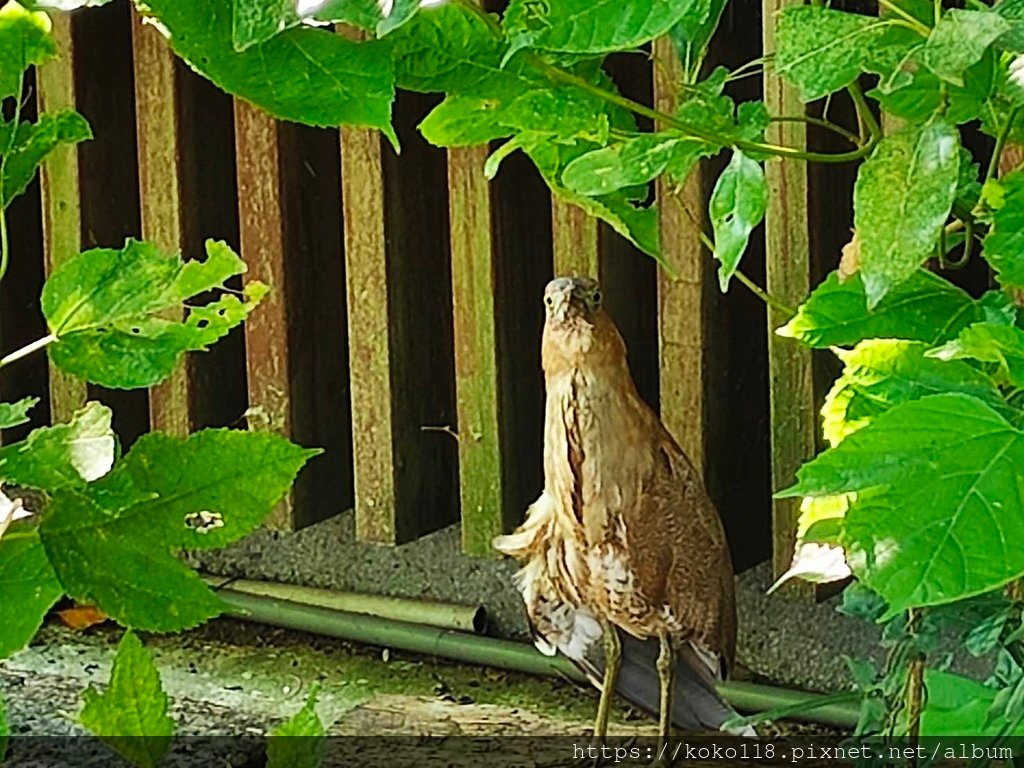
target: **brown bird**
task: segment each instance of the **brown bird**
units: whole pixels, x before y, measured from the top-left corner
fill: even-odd
[[[546,384],[544,443],[544,491],[528,510],[525,522],[514,533],[494,539],[496,549],[527,562],[516,577],[538,648],[550,655],[559,650],[579,665],[602,691],[594,728],[595,740],[605,738],[612,691],[616,689],[639,706],[659,713],[659,738],[664,744],[672,722],[685,728],[717,728],[736,713],[715,693],[715,683],[726,676],[734,659],[735,610],[731,559],[720,518],[694,467],[654,412],[638,395],[628,368],[625,344],[602,305],[598,283],[588,278],[557,278],[546,286],[542,360]],[[657,669],[658,686],[653,685],[652,669]],[[617,630],[626,632],[625,648]]]

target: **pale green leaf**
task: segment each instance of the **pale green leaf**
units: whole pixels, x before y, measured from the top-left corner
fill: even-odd
[[[676,130],[642,135],[614,143],[609,146],[589,152],[572,161],[562,174],[562,182],[569,189],[579,194],[592,196],[607,194],[622,188],[649,182],[671,167],[674,176],[682,181],[701,157],[716,154],[718,148],[685,136]]]
[[[848,86],[864,71],[887,73],[919,40],[913,33],[894,24],[892,20],[855,14],[819,6],[788,7],[779,14],[776,36],[777,44],[775,67],[777,73],[798,87],[803,101],[812,101]]]
[[[241,52],[255,44],[262,43],[284,30],[298,21],[295,0],[233,0],[232,27],[232,42],[235,50]]]
[[[220,612],[224,606],[197,576],[173,555],[178,550],[222,546],[253,531],[288,489],[305,461],[319,451],[303,449],[274,434],[223,430],[204,430],[183,440],[155,433],[139,438],[132,450],[107,476],[86,486],[54,492],[39,532],[52,564],[66,591],[78,600],[91,603],[123,625],[153,631],[175,631],[196,625]]]
[[[941,360],[975,359],[979,361],[998,364],[1001,378],[1014,387],[1024,388],[1024,331],[1016,327],[989,323],[979,323],[963,329],[958,337],[933,350],[929,354]]]
[[[507,57],[524,48],[573,53],[603,53],[638,47],[667,32],[682,18],[700,7],[701,0],[634,0],[624,3],[613,0],[561,0],[549,3],[538,3],[531,0],[511,0],[504,15],[503,26],[510,45]]]
[[[35,429],[25,440],[0,448],[0,479],[8,483],[49,491],[67,487],[78,487],[107,473],[115,459],[116,439],[111,427],[112,414],[109,408],[96,402],[90,402],[82,409],[76,412],[69,423]]]
[[[22,122],[18,127],[12,148],[3,164],[2,186],[0,190],[0,200],[5,205],[24,191],[34,177],[39,166],[51,152],[59,146],[75,144],[92,138],[91,130],[85,119],[74,110],[42,113],[37,123]],[[0,125],[0,148],[9,145],[12,122],[5,122]]]
[[[1005,287],[1024,288],[1024,171],[1016,171],[986,185],[986,199],[990,206],[995,207],[989,231],[985,238],[983,254],[998,274],[1000,284]]]
[[[779,496],[826,496],[857,491],[857,497],[844,519],[841,539],[854,574],[889,603],[883,621],[910,607],[949,603],[996,589],[1024,573],[1024,550],[1015,544],[1024,536],[1024,434],[986,403],[970,395],[951,393],[925,397],[895,406],[800,469],[797,484]]]
[[[922,58],[925,65],[943,79],[963,86],[963,72],[980,61],[990,45],[1011,29],[1010,23],[993,11],[952,9],[945,12],[931,33],[922,51]]]
[[[860,167],[854,191],[854,211],[855,227],[860,239],[860,272],[866,292],[868,307],[874,307],[887,293],[912,275],[933,250],[950,212],[957,190],[959,175],[959,135],[956,128],[943,121],[936,121],[925,125],[909,127],[882,140],[870,158]]]
[[[37,405],[39,401],[39,397],[28,397],[13,403],[0,402],[0,429],[5,429],[27,423],[30,419],[28,412]]]
[[[779,335],[794,338],[812,347],[850,346],[865,338],[891,338],[917,340],[937,344],[953,338],[965,327],[984,318],[984,306],[973,300],[966,292],[935,274],[925,270],[919,270],[890,292],[871,310],[867,310],[865,290],[858,274],[842,282],[834,271],[816,289],[788,323],[776,331]]]
[[[247,284],[241,296],[227,292],[208,305],[190,306],[184,321],[167,312],[184,313],[183,303],[193,296],[222,286],[226,280],[245,271],[245,263],[223,242],[207,241],[207,260],[183,262],[179,255],[165,255],[149,243],[129,240],[123,250],[93,249],[71,259],[54,272],[43,288],[42,307],[55,342],[47,347],[52,360],[61,368],[95,383],[114,388],[147,387],[171,374],[184,352],[203,350],[243,321],[266,295],[269,289],[258,281]]]
[[[33,533],[28,521],[15,521],[7,531],[19,535],[0,537],[0,603],[4,608],[4,620],[0,624],[0,659],[5,658],[27,646],[37,632],[50,608],[63,595],[63,590],[48,560],[38,536]]]
[[[461,147],[485,144],[491,141],[511,136],[516,130],[505,124],[500,115],[505,105],[499,99],[483,96],[449,95],[425,117],[418,127],[424,138],[433,144],[444,147]]]
[[[170,746],[175,724],[168,713],[169,699],[162,686],[159,673],[150,655],[134,633],[127,631],[118,646],[112,669],[110,682],[102,693],[92,686],[83,692],[84,706],[80,714],[80,723],[112,749],[139,768],[154,768],[159,765]]]
[[[10,0],[0,10],[0,100],[16,96],[20,97],[19,89],[23,72],[30,66],[44,64],[58,53],[50,36],[51,22],[45,13],[28,11],[16,1]]]
[[[928,356],[929,345],[925,343],[893,339],[872,339],[861,342],[853,350],[836,352],[844,363],[844,370],[827,395],[822,410],[824,438],[833,446],[838,445],[845,437],[863,427],[880,414],[899,404],[946,392],[959,392],[971,395],[997,409],[1004,406],[999,390],[991,378],[964,362],[939,360]]]
[[[750,233],[763,219],[767,204],[767,189],[761,165],[738,150],[734,150],[732,159],[717,181],[709,203],[709,212],[714,234],[715,257],[719,262],[719,285],[723,292],[727,290],[730,279],[737,269],[741,257],[747,246]]]
[[[277,118],[318,126],[353,125],[381,129],[396,146],[398,141],[391,126],[391,105],[395,95],[391,49],[386,41],[355,42],[326,30],[304,26],[294,27],[239,52],[234,48],[232,0],[208,0],[201,4],[169,0],[137,0],[136,5],[143,14],[156,19],[169,38],[172,49],[198,72],[229,93],[249,101]]]
[[[286,721],[272,730],[267,743],[267,768],[318,768],[322,765],[326,752],[326,730],[316,711],[316,702],[318,687],[314,685],[303,708]]]

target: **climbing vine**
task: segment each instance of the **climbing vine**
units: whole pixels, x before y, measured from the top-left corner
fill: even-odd
[[[1021,609],[1012,585],[1024,575],[1024,406],[1024,328],[1018,307],[1024,284],[1024,171],[1010,150],[1024,141],[1024,1],[1008,0],[949,8],[940,0],[881,0],[877,17],[816,4],[792,6],[777,16],[774,53],[733,71],[701,64],[726,0],[626,0],[620,3],[512,0],[500,16],[470,1],[358,0],[136,0],[137,8],[164,33],[174,51],[211,82],[280,118],[318,126],[355,125],[378,129],[397,146],[390,116],[396,89],[443,95],[418,128],[427,141],[442,147],[496,145],[484,171],[492,178],[511,152],[527,154],[555,195],[600,218],[669,269],[661,257],[657,208],[648,204],[651,181],[679,187],[702,158],[729,157],[710,197],[708,243],[723,291],[737,278],[781,310],[786,308],[739,271],[748,239],[765,215],[769,194],[763,166],[783,161],[831,164],[860,162],[852,203],[855,232],[836,267],[776,332],[809,348],[833,351],[844,366],[822,409],[825,449],[778,496],[803,499],[793,575],[819,581],[856,577],[845,593],[843,611],[883,625],[890,660],[882,670],[857,661],[850,668],[862,696],[861,735],[1018,734],[1024,717]],[[110,316],[110,305],[68,319],[71,286],[115,263],[152,264],[173,305],[239,271],[238,261],[219,243],[193,274],[143,244],[129,243],[124,250],[87,253],[64,269],[80,272],[62,284],[55,274],[42,300],[52,334],[45,342],[55,363],[96,381],[107,375],[139,387],[167,374],[179,354],[211,343],[218,327],[157,320],[157,306],[140,298],[130,317]],[[131,505],[152,505],[140,491],[159,486],[146,455],[220,450],[227,433],[182,441],[148,438],[97,480],[63,472],[62,479],[34,483],[53,495],[53,511],[8,533],[3,547],[20,546],[39,562],[49,588],[36,616],[62,592],[91,598],[128,626],[151,629],[144,607],[102,605],[103,586],[79,581],[82,559],[54,556],[70,541],[61,525],[76,509],[98,514],[96,484],[115,485]],[[679,58],[678,109],[667,114],[623,96],[602,67],[609,53],[636,50],[667,34]],[[761,101],[737,103],[726,93],[729,82],[763,69],[781,76],[807,102],[847,97],[856,111],[856,124],[842,126],[828,117],[771,114]],[[38,142],[83,140],[88,126],[71,114],[43,117],[34,129],[4,124],[3,201],[24,187],[23,158]],[[764,137],[771,123],[797,120],[829,130],[850,146],[832,154],[772,143]],[[994,659],[990,678],[979,682],[948,671],[950,635],[961,649]],[[995,288],[971,296],[949,280],[949,271],[981,258],[992,268]],[[152,540],[163,556],[194,543],[195,535],[173,525]],[[138,367],[85,360],[85,349],[115,353],[122,343],[146,362]],[[277,442],[285,465],[272,488],[278,493],[307,454]],[[238,527],[215,530],[207,540],[222,545],[258,522],[255,509]],[[237,323],[260,298],[254,285],[227,313]],[[990,136],[987,151],[973,153],[964,142],[966,129]],[[45,16],[5,9],[4,30],[16,15],[43,30]],[[132,514],[105,524],[131,541]],[[11,423],[24,417],[26,404],[8,404],[0,413]],[[39,64],[47,55],[40,30],[32,53],[24,64]],[[102,421],[94,410],[63,429],[81,430]],[[0,82],[5,98],[18,92],[16,76],[4,70]],[[335,35],[325,24],[354,26],[361,35]],[[637,118],[651,119],[657,130],[642,130]],[[46,430],[28,443],[49,444]],[[217,610],[200,599],[203,617]],[[964,697],[980,705],[956,707]]]

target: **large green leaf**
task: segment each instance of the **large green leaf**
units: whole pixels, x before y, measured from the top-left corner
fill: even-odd
[[[866,296],[862,280],[858,274],[842,282],[837,272],[833,272],[816,289],[788,323],[776,331],[779,335],[794,338],[811,347],[852,346],[864,338],[891,338],[917,340],[937,344],[953,338],[965,327],[984,318],[985,306],[975,301],[965,292],[939,276],[925,270],[917,270],[905,281],[891,291],[870,311],[866,308]]]
[[[604,195],[625,187],[646,183],[667,171],[674,179],[683,180],[701,157],[717,154],[718,147],[687,137],[675,130],[632,137],[584,154],[569,164],[562,175],[562,182],[569,189],[581,195]]]
[[[550,51],[576,53],[603,53],[638,47],[667,32],[681,19],[690,14],[697,16],[707,12],[706,5],[699,0],[633,0],[626,4],[612,0],[562,0],[550,3],[538,3],[531,0],[511,0],[504,16],[503,26],[510,45],[508,56],[521,49],[532,48]]]
[[[970,121],[990,112],[986,107],[996,85],[996,67],[994,54],[988,53],[978,62],[963,72],[961,85],[944,81],[921,63],[920,49],[888,77],[881,80],[878,86],[868,94],[877,99],[883,111],[896,117],[912,122],[924,122],[943,110],[942,114],[950,123],[961,124]]]
[[[939,394],[895,406],[798,470],[799,483],[779,496],[828,496],[848,492],[859,492],[844,520],[841,540],[854,573],[888,602],[885,620],[910,607],[945,604],[992,590],[1024,574],[1024,550],[1015,544],[1024,536],[1024,434],[984,401],[966,394]]]
[[[0,100],[16,96],[20,97],[19,91],[23,73],[29,66],[42,64],[56,56],[56,48],[50,36],[51,23],[45,13],[28,11],[16,1],[10,0],[0,10]]]
[[[267,745],[267,768],[320,768],[326,754],[326,730],[315,709],[318,687],[314,685],[303,708],[286,721],[272,730]]]
[[[228,292],[206,306],[190,306],[184,322],[167,316],[167,310],[183,312],[183,302],[196,295],[221,286],[228,278],[245,272],[245,263],[223,242],[207,241],[207,260],[183,262],[179,255],[164,255],[154,245],[129,239],[124,249],[93,249],[63,264],[48,280],[42,292],[42,308],[55,342],[48,347],[52,359],[58,366],[88,380],[109,387],[127,388],[151,386],[170,374],[186,351],[204,350],[244,320],[269,290],[260,282],[247,283],[241,298]]]
[[[106,474],[112,466],[116,451],[116,439],[111,427],[112,414],[109,408],[96,402],[90,402],[81,410],[76,412],[69,423],[35,429],[25,440],[0,448],[0,480],[17,485],[49,491],[67,487],[79,487]]]
[[[221,546],[253,531],[286,491],[304,462],[318,451],[301,448],[273,434],[208,429],[182,440],[159,434],[144,435],[108,476],[82,487],[55,492],[39,530],[50,561],[69,595],[94,604],[123,625],[153,631],[175,631],[196,625],[220,612],[223,604],[190,569],[173,556],[179,549]]]
[[[15,521],[8,530],[8,534],[0,538],[0,603],[4,608],[4,620],[0,624],[0,660],[26,647],[37,632],[50,608],[64,593],[48,560],[39,538],[26,521]]]
[[[1004,287],[1024,288],[1024,171],[1015,171],[994,182],[989,182],[993,187],[986,186],[987,198],[995,209],[989,231],[985,238],[983,254],[998,274],[999,281]]]
[[[3,163],[3,175],[0,181],[0,199],[5,205],[26,190],[43,160],[56,148],[63,145],[75,144],[92,138],[90,127],[84,118],[73,109],[56,112],[48,112],[41,115],[37,123],[22,122],[18,127],[12,146]],[[0,148],[10,145],[10,133],[14,126],[11,122],[0,123]]]
[[[864,71],[888,73],[920,39],[911,32],[895,24],[892,20],[855,14],[818,6],[797,6],[784,9],[778,17],[776,71],[799,88],[803,101],[811,101],[848,86]]]
[[[902,403],[945,392],[959,392],[971,395],[997,409],[1004,406],[999,390],[993,380],[966,363],[958,361],[947,362],[927,356],[929,345],[925,343],[892,339],[871,339],[860,343],[853,350],[836,352],[846,366],[827,396],[822,410],[824,438],[834,446],[881,414]]]
[[[958,337],[929,353],[940,360],[972,359],[984,362],[995,363],[999,366],[1000,378],[1014,387],[1024,388],[1024,331],[1014,326],[1000,325],[992,323],[978,323],[963,329]]]
[[[882,140],[871,157],[860,168],[854,191],[855,227],[860,239],[860,268],[869,308],[876,306],[885,294],[910,277],[933,250],[952,207],[959,179],[959,135],[955,127],[943,121],[936,121],[920,126],[911,126]]]
[[[20,425],[29,421],[28,413],[39,401],[39,397],[28,397],[13,403],[0,402],[0,429],[4,429]]]
[[[958,85],[963,85],[963,72],[980,60],[990,45],[1011,29],[1010,23],[993,11],[952,9],[945,12],[931,33],[922,51],[922,58],[926,66],[942,78]]]
[[[931,737],[940,736],[954,737],[969,734],[978,741],[985,737],[995,737],[1001,735],[1001,730],[1009,724],[1003,719],[992,720],[989,716],[989,711],[998,695],[997,691],[970,678],[934,669],[926,669],[925,674],[925,688],[927,692],[921,719],[921,732]],[[1024,735],[1024,728],[1020,727],[1010,733],[1016,736]]]
[[[731,161],[719,178],[709,201],[709,212],[714,234],[715,248],[714,254],[719,263],[718,277],[721,290],[726,292],[730,279],[737,269],[741,257],[746,248],[750,233],[763,219],[767,204],[767,188],[763,171],[759,163],[735,149]]]
[[[250,102],[279,118],[316,126],[354,125],[381,129],[397,146],[397,140],[390,122],[394,88],[391,48],[386,41],[355,42],[326,30],[301,26],[287,30],[240,52],[234,48],[232,0],[207,0],[201,4],[169,0],[136,0],[142,14],[155,18],[169,37],[171,47],[197,71],[223,89]]]
[[[159,765],[170,746],[175,724],[168,713],[169,699],[163,688],[158,671],[151,657],[135,634],[127,631],[118,646],[111,673],[110,683],[102,693],[91,687],[83,692],[84,706],[80,715],[81,723],[117,753],[139,768],[154,768]]]

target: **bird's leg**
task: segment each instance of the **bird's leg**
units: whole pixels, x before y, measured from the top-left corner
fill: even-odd
[[[673,680],[675,661],[674,652],[670,636],[666,633],[659,636],[660,650],[656,664],[659,678],[660,692],[658,756],[658,762],[662,764],[668,764],[667,757],[671,725]]]
[[[594,739],[599,747],[603,745],[607,730],[610,708],[621,659],[621,646],[619,637],[615,626],[609,622],[602,622],[603,630],[605,668],[598,708],[593,733]]]

